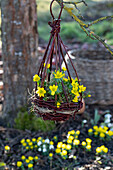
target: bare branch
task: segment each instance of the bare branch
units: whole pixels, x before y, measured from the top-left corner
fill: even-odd
[[[111,54],[112,56],[113,54],[113,50],[106,42],[105,44],[105,40],[104,40],[93,32],[93,31],[89,29],[90,25],[91,27],[92,25],[104,20],[108,19],[112,19],[113,18],[113,14],[112,16],[106,16],[98,19],[88,24],[86,24],[81,20],[72,12],[73,8],[70,8],[65,5],[64,4],[64,9],[67,11],[70,16],[72,16],[75,21],[79,24],[82,29],[86,34],[86,35],[90,37],[91,39],[100,41]],[[86,2],[83,0],[82,1],[76,2],[64,2],[62,3],[69,4],[73,4],[74,6],[78,4],[78,3],[82,3],[82,2],[87,6]],[[56,0],[60,5],[61,1],[62,0]]]

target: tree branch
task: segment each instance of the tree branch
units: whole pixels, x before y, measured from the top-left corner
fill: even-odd
[[[106,42],[105,44],[105,40],[104,40],[93,32],[93,31],[89,29],[90,25],[91,27],[92,25],[104,20],[108,19],[112,19],[113,18],[113,14],[112,16],[108,16],[102,17],[88,24],[86,24],[81,20],[72,12],[73,8],[70,8],[65,5],[64,4],[64,8],[68,13],[71,17],[73,17],[74,20],[79,24],[82,29],[86,34],[86,35],[90,37],[91,39],[100,41],[111,54],[112,56],[113,54],[113,50]],[[86,2],[83,0],[82,1],[76,2],[62,2],[65,4],[72,4],[76,7],[77,4],[82,3],[83,3],[87,6]],[[56,0],[57,2],[57,3],[61,4],[61,0]],[[76,8],[77,10],[79,9],[77,8]]]

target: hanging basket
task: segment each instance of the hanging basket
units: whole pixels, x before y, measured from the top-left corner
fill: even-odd
[[[36,73],[33,79],[36,81],[36,85],[33,96],[31,98],[33,106],[35,113],[41,116],[44,120],[48,120],[63,121],[67,120],[71,117],[75,117],[75,114],[83,107],[82,98],[85,89],[86,88],[81,85],[76,71],[70,57],[62,40],[59,34],[60,30],[60,23],[61,19],[60,19],[63,8],[63,3],[61,4],[61,8],[60,13],[58,19],[55,19],[53,14],[52,11],[52,5],[54,1],[55,0],[53,0],[50,5],[50,12],[53,19],[53,22],[49,22],[49,24],[52,28],[50,38],[44,55],[37,74]],[[67,64],[64,55],[64,51],[68,57],[70,61],[72,68],[74,72],[74,77],[72,78]],[[52,64],[54,59],[55,61],[55,69]],[[63,61],[65,65],[66,66],[62,68],[62,63]]]

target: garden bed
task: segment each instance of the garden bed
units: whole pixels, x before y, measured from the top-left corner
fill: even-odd
[[[94,125],[91,124],[91,119],[94,120],[94,113],[96,108],[98,110],[98,114],[101,115],[100,119],[96,125],[100,126],[100,123],[104,121],[104,115],[108,113],[109,112],[112,114],[111,123],[113,123],[113,105],[109,106],[104,107],[106,106],[89,105],[91,106],[87,106],[84,115],[76,115],[75,121],[71,119],[66,122],[62,123],[57,123],[56,128],[56,129],[50,132],[46,133],[26,131],[22,131],[11,128],[6,128],[0,127],[0,162],[4,162],[6,165],[7,169],[21,169],[16,166],[18,161],[22,161],[21,158],[23,154],[27,159],[30,156],[34,158],[38,155],[38,159],[36,160],[31,161],[33,164],[33,169],[47,170],[51,169],[58,170],[65,168],[69,170],[74,169],[75,168],[79,170],[82,166],[85,169],[104,169],[106,166],[108,169],[112,169],[113,165],[113,144],[112,140],[113,136],[108,140],[103,140],[98,137],[90,136],[89,137],[88,130],[89,128],[93,128]],[[81,132],[78,136],[80,143],[77,148],[76,145],[67,156],[72,155],[76,156],[74,158],[70,156],[70,159],[69,157],[65,159],[60,155],[55,153],[54,149],[45,154],[41,152],[36,149],[25,149],[22,144],[22,139],[28,139],[32,140],[34,138],[38,139],[36,138],[42,137],[42,139],[46,139],[48,138],[49,140],[54,142],[54,148],[56,148],[58,143],[62,141],[64,143],[68,142],[67,141],[67,134],[71,131],[74,130],[76,133],[78,129]],[[91,147],[91,151],[89,151],[84,148],[83,148],[81,143],[87,139],[85,138],[89,138],[92,140]],[[96,148],[101,146],[104,145],[107,149],[108,147],[108,152],[103,154],[104,155],[96,155]],[[8,151],[3,148],[7,145],[12,149]],[[53,153],[52,159],[49,159],[52,157],[49,157],[49,153]],[[24,162],[23,162],[25,169],[28,169]],[[53,137],[55,136],[57,137],[58,141]],[[87,120],[87,122],[85,121],[83,120]]]

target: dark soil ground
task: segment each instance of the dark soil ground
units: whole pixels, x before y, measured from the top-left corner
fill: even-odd
[[[82,168],[84,170],[88,170],[89,169],[93,170],[97,169],[101,170],[102,169],[113,169],[113,143],[111,139],[108,143],[108,141],[103,141],[91,136],[92,141],[92,148],[91,152],[84,152],[86,151],[80,149],[79,147],[77,151],[76,150],[77,162],[74,166],[70,166],[73,162],[73,160],[62,160],[60,164],[59,165],[55,164],[53,164],[52,169],[50,166],[47,156],[44,156],[40,155],[40,153],[32,151],[22,151],[21,148],[21,142],[20,144],[21,139],[25,138],[32,138],[41,136],[44,138],[50,137],[48,138],[52,139],[52,137],[56,135],[58,136],[58,140],[61,141],[66,138],[66,135],[69,130],[80,130],[80,141],[86,140],[84,139],[88,137],[88,133],[87,130],[92,126],[90,122],[90,120],[94,118],[94,113],[95,109],[98,109],[99,113],[100,115],[101,113],[101,118],[99,122],[103,122],[104,114],[105,110],[109,110],[113,117],[113,105],[109,106],[88,105],[90,106],[86,106],[85,114],[81,115],[76,115],[75,120],[71,119],[63,123],[57,123],[56,128],[54,131],[46,133],[35,132],[25,131],[21,131],[16,129],[10,128],[6,128],[2,126],[0,126],[0,162],[5,162],[7,166],[6,170],[7,169],[19,169],[16,167],[16,163],[24,153],[25,156],[33,156],[37,154],[40,158],[39,164],[34,165],[34,170],[39,170],[37,169],[44,170],[50,170],[48,169],[59,170],[64,170],[64,167],[68,167],[68,170],[73,170],[77,169],[78,170]],[[97,159],[95,159],[95,150],[97,146],[102,146],[100,145],[104,145],[109,148],[109,152],[107,154],[100,157],[97,157]],[[11,150],[9,154],[5,154],[4,151],[4,146],[8,144],[11,148]],[[87,119],[87,123],[83,126],[82,121]],[[54,157],[54,161],[56,161],[58,157]]]

